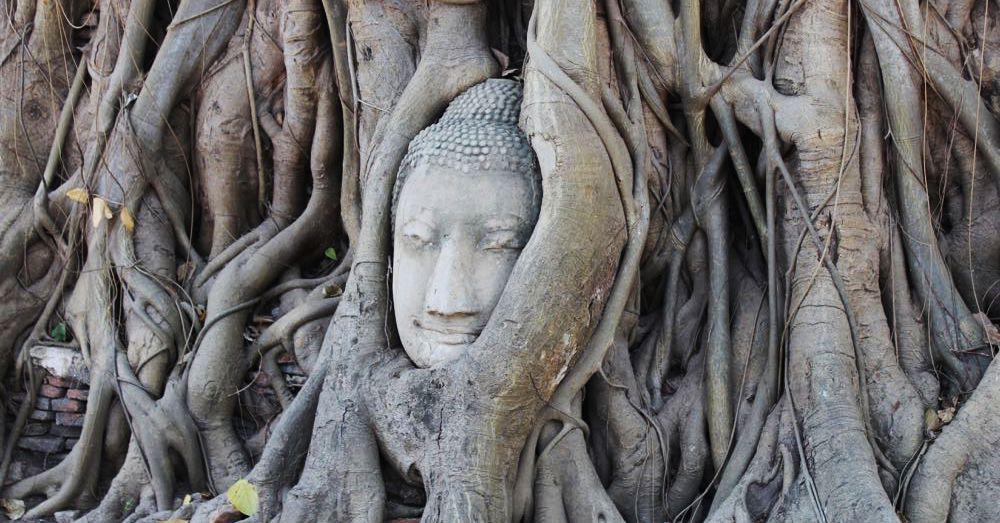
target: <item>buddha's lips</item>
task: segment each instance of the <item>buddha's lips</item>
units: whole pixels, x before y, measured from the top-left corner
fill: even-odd
[[[414,325],[423,331],[427,337],[437,343],[452,345],[469,344],[475,341],[478,337],[482,329],[464,325],[445,325],[438,322],[434,322],[424,323],[417,319],[413,320]]]

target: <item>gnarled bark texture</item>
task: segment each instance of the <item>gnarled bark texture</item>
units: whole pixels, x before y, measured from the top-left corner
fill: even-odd
[[[1000,337],[1000,9],[990,0],[680,0],[5,0],[0,3],[0,401],[4,479],[35,401],[39,377],[27,355],[35,345],[59,343],[80,351],[90,370],[91,386],[81,438],[67,457],[39,475],[4,485],[2,497],[27,501],[29,520],[76,508],[84,522],[239,519],[227,489],[245,479],[259,501],[249,521],[378,523],[402,516],[434,522],[886,521],[967,522],[1000,520],[993,498],[1000,482],[1000,369],[993,360]],[[400,346],[392,306],[392,199],[398,172],[410,141],[466,89],[497,76],[523,84],[519,123],[537,157],[543,183],[539,218],[484,329],[463,355],[444,365],[418,369]],[[238,429],[247,374],[267,373],[283,412],[255,437]],[[294,393],[276,364],[282,351],[292,355],[309,379]]]

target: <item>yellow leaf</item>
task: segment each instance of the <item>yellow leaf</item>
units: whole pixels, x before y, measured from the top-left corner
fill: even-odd
[[[87,203],[89,199],[89,194],[85,188],[78,187],[68,190],[65,195],[65,196],[71,200],[76,201],[82,203]]]
[[[25,504],[23,500],[17,499],[0,499],[0,505],[6,517],[11,521],[18,520],[25,514]]]
[[[177,268],[177,277],[178,281],[184,281],[191,275],[195,268],[192,262],[188,261],[179,265]]]
[[[932,408],[928,408],[925,412],[925,426],[926,430],[931,431],[936,431],[941,429],[942,423],[940,418],[937,412]]]
[[[159,521],[158,523],[188,523],[188,520],[176,518],[170,518],[172,519]]]
[[[187,505],[191,503],[192,502],[192,498],[190,494],[188,494],[183,498],[182,505]]]
[[[111,211],[106,201],[99,197],[93,197],[93,204],[91,220],[93,228],[98,227],[102,218],[110,219],[112,215]]]
[[[245,479],[240,479],[227,489],[227,498],[229,502],[233,507],[244,515],[251,516],[256,513],[258,506],[258,496],[256,487]]]
[[[135,228],[135,224],[134,219],[131,213],[127,207],[123,206],[120,214],[120,218],[123,226],[128,232],[132,232]]]

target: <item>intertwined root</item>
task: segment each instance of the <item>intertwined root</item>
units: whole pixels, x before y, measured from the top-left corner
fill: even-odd
[[[102,465],[125,461],[86,522],[207,519],[226,504],[224,495],[177,508],[178,493],[207,489],[218,493],[245,477],[259,490],[259,521],[371,520],[399,507],[385,483],[426,491],[426,521],[520,518],[553,521],[824,519],[985,521],[1000,517],[976,497],[997,485],[995,326],[1000,180],[1000,125],[996,119],[997,65],[989,55],[1000,35],[988,2],[934,0],[925,14],[912,0],[866,2],[859,12],[844,0],[778,2],[652,1],[470,2],[151,0],[101,2],[87,19],[87,2],[16,0],[0,11],[0,101],[0,166],[0,376],[27,361],[13,350],[35,344],[58,318],[68,321],[94,378],[80,442],[61,464],[5,489],[4,497],[47,496],[27,517],[92,503]],[[389,204],[397,169],[411,139],[460,91],[509,67],[521,69],[527,91],[522,122],[546,174],[545,214],[473,356],[449,370],[414,370],[393,344],[388,267]],[[284,412],[255,467],[231,424],[245,371],[257,362],[272,380]],[[281,349],[294,353],[311,378],[297,396],[283,383],[275,357]],[[315,261],[344,233],[352,244],[338,270]],[[247,324],[277,306],[277,321],[247,344]]]

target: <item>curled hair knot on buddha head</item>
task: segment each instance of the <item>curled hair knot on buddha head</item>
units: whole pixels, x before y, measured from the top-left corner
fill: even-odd
[[[470,88],[454,99],[438,121],[424,129],[412,140],[401,164],[393,192],[392,209],[396,208],[400,192],[408,176],[419,166],[443,167],[469,174],[490,171],[505,171],[518,173],[529,179],[534,189],[536,206],[541,201],[541,180],[537,161],[526,136],[517,125],[522,97],[522,86],[517,80],[489,79]]]

